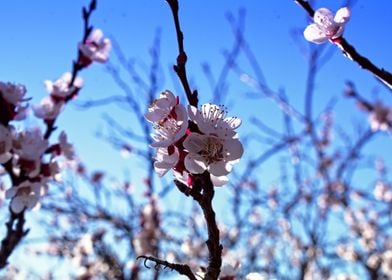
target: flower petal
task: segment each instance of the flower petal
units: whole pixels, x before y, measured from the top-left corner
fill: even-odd
[[[228,179],[227,176],[215,176],[211,174],[210,177],[213,184],[213,185],[217,187],[222,186],[228,183]]]
[[[203,173],[207,168],[207,165],[203,158],[199,155],[195,154],[189,154],[185,157],[184,161],[185,167],[190,173],[199,174]]]
[[[319,25],[323,26],[327,23],[329,22],[333,22],[334,16],[332,12],[329,9],[325,8],[319,8],[319,9],[315,11],[313,18],[314,22]]]
[[[304,31],[304,36],[306,40],[311,42],[313,43],[320,44],[325,42],[328,41],[328,37],[325,34],[319,27],[317,24],[310,24]]]
[[[192,133],[186,137],[183,143],[184,148],[190,152],[191,153],[197,153],[201,151],[205,145],[206,144],[205,137],[203,137],[203,135],[196,133]]]
[[[351,13],[350,9],[348,7],[345,7],[341,8],[337,11],[335,16],[334,19],[335,22],[341,24],[345,24],[350,19]]]
[[[212,175],[217,176],[224,176],[230,173],[231,169],[231,165],[224,161],[217,161],[212,163],[208,166],[209,173],[210,172]]]
[[[243,147],[241,142],[237,139],[227,139],[224,144],[225,146],[226,158],[229,162],[230,161],[236,160],[241,158],[243,154]]]

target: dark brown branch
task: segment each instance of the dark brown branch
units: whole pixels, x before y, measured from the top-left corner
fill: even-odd
[[[171,9],[174,21],[177,36],[178,48],[179,53],[177,57],[177,63],[178,64],[174,65],[174,69],[181,82],[187,97],[189,104],[197,107],[198,101],[198,95],[196,90],[192,92],[187,78],[186,67],[187,57],[186,53],[184,49],[183,40],[183,34],[181,30],[178,13],[179,9],[178,0],[165,0],[169,5]]]
[[[379,79],[383,83],[392,91],[392,74],[382,68],[380,68],[375,65],[367,58],[358,53],[354,47],[350,44],[343,37],[339,37],[341,38],[334,39],[334,43],[342,50],[343,54],[351,60],[357,63],[361,68],[369,71],[375,75],[377,79]],[[295,0],[295,2],[301,6],[307,12],[309,16],[313,18],[315,11],[310,5],[308,1],[304,0]]]
[[[188,265],[184,264],[180,264],[172,263],[157,258],[152,256],[147,256],[141,255],[143,256],[138,256],[137,259],[144,259],[144,266],[147,268],[152,268],[147,265],[147,260],[151,261],[155,263],[155,269],[159,269],[160,266],[163,266],[165,268],[169,268],[178,272],[179,274],[187,276],[190,280],[197,280],[197,279]]]
[[[6,223],[7,231],[6,237],[2,240],[1,244],[0,255],[0,270],[6,267],[8,263],[8,259],[16,247],[20,242],[24,236],[28,234],[29,230],[23,230],[25,221],[24,215],[24,211],[15,215],[10,208],[10,217],[8,222]]]

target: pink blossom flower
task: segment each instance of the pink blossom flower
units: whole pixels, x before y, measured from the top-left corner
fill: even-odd
[[[60,113],[64,105],[64,101],[58,101],[54,100],[51,96],[45,96],[41,101],[39,105],[33,105],[32,110],[33,108],[34,115],[38,118],[46,120],[52,120],[56,118]]]
[[[79,77],[76,78],[73,83],[72,86],[70,85],[72,78],[72,74],[68,72],[65,72],[59,79],[54,82],[53,82],[49,80],[45,80],[44,82],[46,89],[50,94],[51,95],[60,99],[64,99],[71,95],[75,94],[76,92],[82,88],[83,84],[83,79]]]
[[[111,49],[111,41],[107,38],[104,37],[102,30],[98,29],[94,29],[91,33],[85,43],[79,45],[79,49],[83,56],[84,61],[81,63],[86,66],[90,64],[91,62],[95,61],[101,63],[105,63],[109,57],[109,53]]]
[[[24,96],[26,92],[26,89],[24,85],[18,84],[6,83],[0,82],[0,93],[3,98],[9,103],[16,106],[18,103],[22,101]]]
[[[189,106],[188,109],[189,118],[196,123],[200,131],[205,134],[209,134],[217,136],[217,137],[226,138],[234,137],[236,134],[235,129],[241,125],[241,120],[236,117],[226,117],[227,111],[225,107],[212,104],[209,103],[202,105],[200,110],[193,106]]]
[[[168,146],[170,147],[161,147],[157,149],[157,152],[155,157],[154,168],[156,173],[161,177],[163,176],[171,169],[176,165],[179,159],[179,152],[177,148],[173,146]]]
[[[59,141],[60,149],[65,158],[69,160],[73,160],[75,156],[75,153],[73,145],[68,142],[67,136],[65,132],[63,131],[62,131],[59,136]]]
[[[6,198],[12,199],[11,208],[14,213],[18,213],[22,212],[25,208],[31,209],[35,207],[39,201],[40,197],[46,193],[47,189],[46,185],[39,182],[35,182],[33,183],[29,181],[24,181],[19,185],[11,188],[6,191]]]
[[[10,160],[12,156],[10,152],[12,147],[12,134],[8,127],[3,126],[5,125],[0,124],[0,164],[2,164]]]
[[[304,31],[304,35],[305,39],[311,42],[318,44],[324,43],[330,39],[335,39],[340,37],[343,33],[345,24],[347,23],[350,17],[351,12],[348,7],[343,7],[337,11],[335,17],[329,9],[325,8],[321,8],[316,10],[313,17],[314,23],[310,24]]]
[[[214,176],[224,176],[231,172],[232,166],[235,163],[239,161],[243,153],[243,148],[241,142],[236,138],[222,138],[212,135],[205,135],[197,133],[192,133],[184,140],[183,144],[184,148],[189,152],[184,161],[186,169],[190,172],[196,174],[200,174],[207,170]]]
[[[48,147],[48,140],[44,139],[41,131],[39,128],[35,128],[35,129],[24,131],[16,135],[14,141],[14,147],[15,151],[22,159],[34,161],[41,157]]]
[[[154,147],[167,147],[175,143],[184,136],[188,127],[188,118],[185,107],[178,103],[178,99],[168,90],[160,94],[160,97],[157,99],[149,106],[148,111],[145,115],[145,118],[149,121],[153,123],[153,127],[156,133],[152,136],[155,141],[151,146]]]

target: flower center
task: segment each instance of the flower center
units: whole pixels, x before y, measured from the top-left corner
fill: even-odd
[[[157,123],[153,125],[153,127],[158,133],[164,137],[168,138],[169,137],[176,134],[181,128],[178,121],[173,117],[170,115],[168,115],[168,116],[161,120]]]
[[[206,160],[208,165],[209,164],[215,162],[220,161],[224,159],[223,152],[223,143],[217,138],[213,137],[209,137],[203,149],[200,153],[201,156]]]

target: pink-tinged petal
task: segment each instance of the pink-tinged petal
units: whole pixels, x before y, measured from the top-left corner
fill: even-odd
[[[215,176],[211,174],[210,176],[212,184],[217,187],[222,186],[228,183],[228,177],[226,176]]]
[[[328,38],[324,32],[320,29],[318,25],[314,23],[315,24],[310,24],[304,31],[304,36],[306,40],[311,42],[313,43],[320,44],[325,42],[328,41]]]
[[[228,124],[230,128],[234,129],[238,128],[241,124],[242,123],[241,119],[234,117],[230,117],[232,118],[227,118],[223,120]]]
[[[216,176],[224,176],[230,173],[231,169],[231,166],[224,161],[215,161],[217,162],[210,163],[210,165],[208,167],[209,172],[213,175]]]
[[[103,33],[101,29],[94,29],[89,36],[89,41],[96,42],[100,41],[103,37]]]
[[[200,174],[204,172],[207,169],[207,165],[203,158],[199,155],[195,154],[189,154],[185,157],[184,161],[185,167],[190,173],[196,174]]]
[[[206,143],[206,140],[204,136],[200,134],[196,133],[192,133],[186,137],[183,143],[184,148],[190,152],[193,153],[197,153],[201,151],[204,147]]]
[[[198,113],[198,111],[196,107],[194,106],[188,105],[188,115],[191,121],[197,122],[196,117]]]
[[[161,120],[162,116],[162,112],[161,111],[163,110],[156,110],[152,111],[148,111],[147,113],[145,113],[144,117],[150,122],[159,122]]]
[[[8,199],[12,198],[16,195],[18,188],[16,187],[11,187],[10,189],[6,190],[5,194],[5,198]]]
[[[332,37],[332,39],[335,39],[340,37],[340,35],[341,37],[344,31],[344,25],[340,25],[342,26],[339,26],[335,33]]]
[[[345,24],[350,19],[351,15],[351,11],[348,7],[345,7],[341,8],[337,11],[335,16],[334,19],[335,22],[341,24]]]
[[[317,24],[322,26],[329,22],[333,22],[334,16],[332,12],[329,9],[325,8],[319,8],[319,9],[315,11],[313,18],[314,22]]]
[[[12,154],[8,152],[7,153],[1,154],[0,155],[0,164],[6,163],[7,162],[12,158]]]

